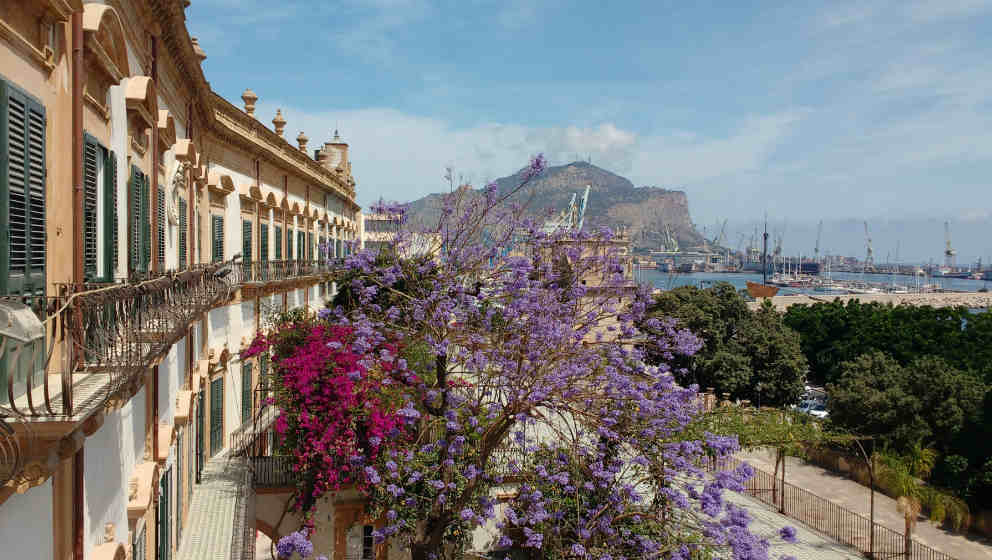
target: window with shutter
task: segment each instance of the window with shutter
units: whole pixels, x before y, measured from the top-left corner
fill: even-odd
[[[185,199],[181,198],[178,201],[179,226],[178,229],[178,269],[182,269],[186,268],[187,260],[187,205]]]
[[[175,487],[176,503],[175,507],[176,517],[176,540],[177,546],[181,541],[181,537],[183,526],[183,517],[182,513],[183,507],[183,493],[184,471],[183,467],[184,463],[184,428],[177,429],[176,454],[176,482]]]
[[[308,231],[306,235],[307,239],[307,253],[306,258],[309,260],[314,260],[313,239],[313,233]]]
[[[158,560],[171,560],[171,546],[172,542],[171,533],[171,502],[172,468],[170,467],[162,475],[160,479],[159,498],[159,506],[157,514],[157,532],[156,539]]]
[[[116,154],[112,151],[105,150],[104,177],[104,185],[105,193],[104,197],[105,235],[104,244],[105,249],[104,253],[106,262],[104,268],[104,277],[106,281],[112,281],[118,268],[119,246],[118,221],[119,217],[117,183],[117,163]]]
[[[223,216],[217,215],[211,215],[212,233],[212,262],[220,262],[224,260],[224,220]]]
[[[260,223],[260,243],[259,260],[263,262],[268,261],[268,249],[269,245],[268,232],[268,224],[264,223]]]
[[[282,236],[282,230],[281,226],[274,226],[274,260],[278,261],[282,260],[282,247],[283,243]]]
[[[156,211],[157,217],[157,231],[156,236],[157,242],[156,246],[158,269],[162,273],[165,269],[165,243],[166,239],[165,232],[166,227],[165,206],[165,191],[163,187],[157,187],[157,207]]]
[[[141,238],[141,264],[143,272],[150,270],[151,256],[151,231],[150,208],[150,184],[148,176],[142,173],[141,176],[141,191],[140,195],[141,227],[142,231]]]
[[[132,544],[132,559],[138,560],[146,558],[147,543],[145,522],[143,518],[139,518],[136,530],[135,531]]]
[[[83,247],[84,274],[86,281],[96,281],[98,276],[98,218],[97,214],[98,202],[98,190],[99,162],[102,163],[102,148],[95,139],[88,135],[84,135],[83,156]]]
[[[202,217],[199,211],[194,211],[195,219],[195,232],[194,239],[196,243],[195,248],[196,252],[194,255],[194,263],[200,263],[203,258],[202,244],[205,237],[202,228]]]
[[[301,231],[297,231],[297,259],[301,260],[305,259],[305,244],[306,240],[305,236],[305,232]]]
[[[210,456],[213,456],[223,448],[223,428],[224,378],[221,376],[211,382],[210,393]]]
[[[243,424],[250,421],[252,409],[252,369],[251,362],[243,362],[242,368],[241,399],[241,418]]]
[[[113,281],[118,256],[116,159],[115,154],[102,145],[92,136],[84,134],[83,161],[84,227],[83,240],[85,281],[90,282],[109,282]]]
[[[294,256],[293,247],[293,234],[292,229],[287,229],[287,260],[293,260]]]
[[[45,222],[46,150],[46,111],[41,104],[7,82],[0,80],[0,232],[7,232],[0,236],[0,293],[44,295],[45,290],[46,240]]]
[[[246,264],[250,263],[252,260],[252,236],[253,222],[249,220],[243,219],[242,222],[242,262]]]
[[[150,237],[149,192],[148,177],[138,168],[132,165],[130,185],[129,189],[131,214],[129,249],[130,253],[129,261],[132,271],[138,273],[147,273],[150,262]]]

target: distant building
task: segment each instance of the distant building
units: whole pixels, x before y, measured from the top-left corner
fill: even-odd
[[[401,226],[399,216],[377,213],[361,213],[361,248],[366,250],[377,251],[394,246],[398,230]],[[431,254],[436,256],[441,253],[442,247],[439,234],[435,233],[413,232],[407,232],[408,237],[405,243],[406,256]]]

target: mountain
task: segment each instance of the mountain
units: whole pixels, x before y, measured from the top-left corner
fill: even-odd
[[[630,235],[635,249],[657,250],[661,247],[666,227],[672,228],[682,248],[701,245],[704,238],[695,230],[689,216],[686,192],[649,186],[635,187],[628,179],[586,162],[577,161],[569,164],[548,168],[516,197],[522,201],[529,200],[527,208],[536,216],[550,209],[556,213],[566,208],[574,193],[581,197],[586,185],[591,187],[585,219],[585,228],[604,226],[612,228],[624,225]],[[437,219],[443,194],[432,194],[412,202],[409,211],[412,219],[430,221]],[[497,180],[499,191],[504,192],[519,185],[523,170]]]

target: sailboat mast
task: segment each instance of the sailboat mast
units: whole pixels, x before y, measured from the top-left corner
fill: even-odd
[[[768,243],[767,220],[767,215],[764,223],[763,242],[763,248],[761,260],[762,270],[763,284],[767,284],[767,255]]]

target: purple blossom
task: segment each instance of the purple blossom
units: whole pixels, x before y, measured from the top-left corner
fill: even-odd
[[[364,470],[368,482],[374,485],[381,483],[381,478],[376,469],[370,466],[366,466]]]
[[[795,543],[797,539],[797,532],[795,528],[790,526],[785,526],[780,529],[779,534],[784,541],[791,543]]]

